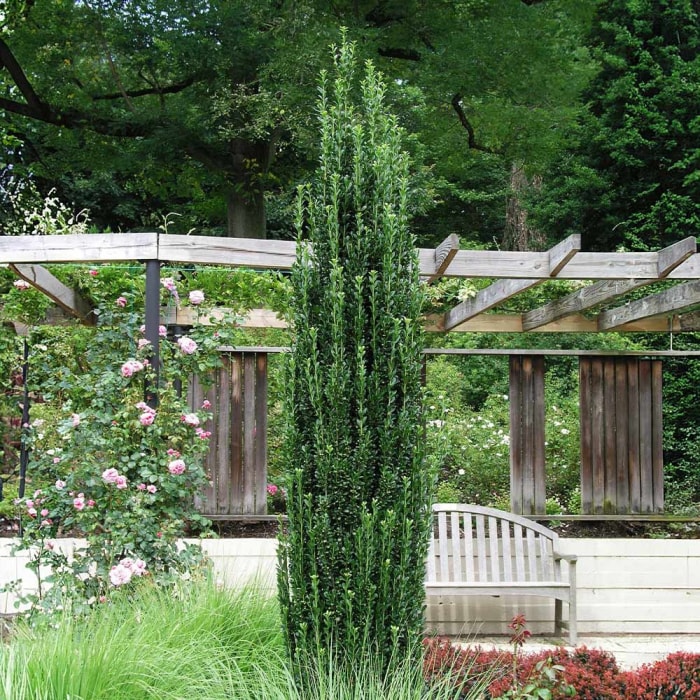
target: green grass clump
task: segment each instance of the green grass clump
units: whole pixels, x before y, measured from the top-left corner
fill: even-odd
[[[221,589],[207,581],[183,583],[174,593],[147,584],[140,587],[135,594],[119,596],[77,619],[66,614],[60,621],[32,627],[19,622],[0,652],[0,700],[232,700],[444,700],[455,698],[455,689],[425,686],[420,667],[401,665],[388,677],[383,676],[378,660],[369,659],[359,667],[341,673],[331,662],[319,673],[312,674],[303,691],[296,686],[286,655],[277,600],[253,586],[240,590]]]

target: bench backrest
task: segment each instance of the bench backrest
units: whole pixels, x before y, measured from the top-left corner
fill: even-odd
[[[558,547],[558,534],[540,524],[517,515],[491,508],[466,504],[441,504],[433,504],[434,528],[427,565],[427,580],[433,582],[494,582],[561,581],[560,566],[554,560],[553,553]]]

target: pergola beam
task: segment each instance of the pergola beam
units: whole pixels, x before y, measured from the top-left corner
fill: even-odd
[[[700,305],[700,279],[687,283],[678,285],[659,293],[629,303],[623,306],[608,310],[599,314],[597,321],[598,330],[608,330],[621,327],[627,324],[654,317],[676,313]]]
[[[457,253],[459,249],[459,237],[455,234],[450,234],[434,251],[435,272],[425,280],[429,284],[442,277]]]
[[[82,322],[91,325],[96,321],[93,312],[93,307],[87,302],[74,290],[66,286],[45,268],[39,265],[29,264],[10,264],[11,269],[20,277],[48,297],[61,308],[69,314],[77,318]]]
[[[460,324],[500,304],[519,293],[542,283],[544,279],[533,278],[529,279],[502,279],[498,280],[485,289],[480,290],[474,298],[466,300],[449,311],[445,315],[444,328],[448,331]],[[569,262],[580,249],[581,245],[580,235],[574,234],[557,244],[547,252],[547,265],[550,278],[556,276]]]
[[[551,302],[546,305],[523,314],[523,330],[528,331],[555,321],[568,315],[578,313],[603,303],[611,301],[633,290],[650,284],[658,280],[638,279],[625,280],[601,281],[580,289],[565,297]],[[658,278],[662,280],[697,251],[697,243],[695,237],[689,237],[679,242],[674,244],[658,252],[657,270]]]

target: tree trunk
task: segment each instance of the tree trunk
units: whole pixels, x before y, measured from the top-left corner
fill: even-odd
[[[264,200],[264,176],[269,169],[274,155],[275,138],[265,141],[251,141],[240,139],[233,139],[230,144],[232,187],[227,196],[227,235],[231,237],[254,238],[266,239],[266,220]]]
[[[523,251],[540,250],[544,247],[545,239],[542,233],[530,226],[527,220],[528,214],[521,201],[522,193],[531,188],[541,189],[541,177],[535,176],[530,182],[525,174],[523,166],[513,164],[511,168],[510,183],[510,192],[506,204],[506,219],[502,244],[504,249],[509,250]]]

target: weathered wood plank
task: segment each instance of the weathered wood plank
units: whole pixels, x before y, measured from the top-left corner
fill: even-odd
[[[593,358],[591,362],[591,433],[592,437],[591,452],[591,465],[593,481],[593,513],[605,513],[605,474],[604,451],[605,417],[603,411],[603,362],[601,358]]]
[[[601,358],[603,365],[603,402],[604,424],[604,490],[604,512],[614,513],[618,512],[619,504],[617,490],[616,426],[615,365],[615,358]]]
[[[509,378],[509,405],[510,427],[509,455],[510,463],[510,485],[511,511],[521,515],[523,511],[523,495],[522,491],[523,475],[522,452],[523,452],[521,423],[522,419],[521,372],[521,358],[517,356],[511,356],[509,362],[510,373]]]
[[[652,445],[653,439],[652,426],[652,401],[651,368],[649,360],[639,360],[639,410],[640,432],[640,476],[641,498],[641,510],[645,513],[652,513],[654,508],[653,497]]]
[[[488,533],[491,577],[490,580],[494,582],[501,582],[500,568],[499,564],[500,560],[499,551],[498,528],[498,522],[496,518],[492,516],[488,516]]]
[[[255,384],[255,400],[254,463],[255,485],[255,511],[259,514],[267,514],[267,427],[268,405],[268,386],[267,377],[268,357],[266,353],[260,352],[255,354],[256,367]]]
[[[229,360],[231,408],[230,413],[230,447],[231,453],[230,468],[230,487],[232,502],[232,510],[237,513],[243,513],[243,475],[244,471],[243,448],[243,382],[242,353],[231,353]]]
[[[44,264],[58,262],[100,262],[141,261],[158,259],[158,233],[124,233],[122,234],[83,234],[36,236],[0,236],[0,263],[33,263]]]
[[[510,523],[505,520],[501,520],[501,539],[503,568],[503,582],[509,582],[513,581],[513,573],[511,545]]]
[[[630,509],[632,513],[641,513],[641,508],[640,457],[639,450],[640,433],[639,378],[637,360],[630,358],[627,362],[628,412],[628,459],[630,490]]]
[[[472,515],[464,512],[463,517],[465,545],[465,570],[468,580],[476,580],[475,575],[474,557],[475,553],[474,542],[473,543],[474,532],[472,524]]]
[[[554,246],[548,251],[549,261],[549,275],[552,277],[558,276],[562,270],[581,249],[581,236],[578,234],[572,234],[565,239]]]
[[[31,284],[37,289],[47,296],[65,311],[88,325],[93,325],[96,319],[92,305],[85,301],[77,291],[66,286],[44,267],[32,264],[11,264],[11,268],[18,276]]]
[[[651,365],[652,403],[652,469],[653,491],[653,513],[662,513],[664,508],[664,476],[663,453],[663,417],[662,394],[662,363],[658,360],[654,360]]]
[[[214,481],[216,497],[215,512],[223,514],[240,511],[233,507],[231,490],[232,464],[235,460],[234,445],[232,438],[233,421],[231,416],[233,404],[235,400],[232,395],[237,390],[232,384],[230,359],[222,357],[223,365],[218,372],[215,384],[216,388],[216,399],[213,405],[213,412],[216,422],[216,429],[213,434],[216,440],[214,465],[215,477]]]
[[[438,535],[439,549],[440,571],[440,580],[445,581],[450,580],[449,573],[449,559],[447,543],[448,539],[447,521],[447,517],[446,513],[442,512],[438,514]]]
[[[534,416],[535,415],[533,402],[534,396],[534,376],[532,356],[522,356],[521,361],[521,401],[520,410],[522,415],[521,420],[521,428],[523,435],[521,439],[522,445],[522,454],[521,458],[522,468],[522,514],[529,514],[535,512],[534,495],[535,491],[534,456],[535,435]]]
[[[650,280],[629,279],[631,280],[611,280],[601,281],[579,289],[564,297],[553,301],[543,306],[524,313],[522,317],[522,327],[524,331],[530,331],[558,320],[581,312],[603,303],[611,301],[633,290],[650,284]]]
[[[610,310],[602,312],[598,317],[598,329],[607,330],[618,327],[624,324],[659,315],[675,313],[687,308],[691,308],[700,304],[700,279],[692,282],[681,284],[661,292]]]
[[[462,559],[460,529],[460,513],[457,511],[452,511],[450,514],[449,540],[452,546],[452,580],[462,580]]]
[[[629,437],[628,424],[627,359],[617,358],[615,362],[615,425],[616,455],[616,484],[618,507],[617,513],[630,513],[630,485],[628,455],[628,441]]]
[[[588,514],[593,512],[593,482],[592,459],[592,403],[591,372],[592,358],[582,356],[579,361],[579,398],[580,408],[579,412],[581,456],[581,489],[582,513]]]
[[[442,277],[459,249],[459,237],[455,234],[450,234],[434,251],[435,272],[426,279],[426,283],[431,283]]]
[[[451,330],[462,323],[496,306],[510,298],[527,289],[541,284],[544,280],[540,279],[500,279],[484,289],[480,290],[474,298],[466,300],[445,313],[443,327],[445,331]]]
[[[545,361],[544,356],[532,356],[533,368],[533,409],[534,413],[533,422],[533,452],[534,492],[533,496],[534,506],[533,513],[546,513],[545,445],[545,394],[544,389]]]
[[[669,246],[658,252],[657,274],[661,278],[665,277],[691,256],[697,252],[697,242],[695,237],[691,236]]]
[[[480,514],[475,515],[477,538],[477,560],[479,581],[484,582],[488,581],[487,566],[486,567],[487,559],[486,539],[485,528],[485,517]]]
[[[255,481],[256,477],[255,464],[255,404],[256,400],[255,391],[255,356],[247,353],[243,356],[244,412],[243,422],[244,434],[243,511],[249,513],[255,513]]]

